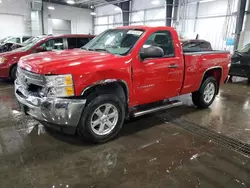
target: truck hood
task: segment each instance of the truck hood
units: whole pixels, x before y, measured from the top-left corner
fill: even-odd
[[[107,61],[114,58],[116,56],[115,55],[108,53],[89,51],[78,49],[74,49],[76,50],[67,50],[61,51],[47,52],[29,55],[22,58],[19,62],[19,66],[25,69],[35,73],[42,74],[51,74],[58,69],[71,66],[78,66],[82,64],[86,64],[87,65],[95,63],[96,64],[102,63],[103,61]]]

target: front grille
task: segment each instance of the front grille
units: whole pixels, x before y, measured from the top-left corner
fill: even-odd
[[[34,73],[30,72],[19,67],[18,66],[17,73],[17,77],[19,84],[21,84],[29,94],[29,95],[38,97],[42,97],[41,95],[43,92],[45,88],[45,80],[43,75],[41,75]]]
[[[38,86],[44,87],[45,85],[45,83],[44,76],[42,75],[30,72],[19,67],[18,66],[17,73],[17,77],[20,83],[25,86],[33,85]]]

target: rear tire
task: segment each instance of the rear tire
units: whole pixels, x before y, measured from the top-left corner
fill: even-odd
[[[16,76],[17,72],[17,65],[15,65],[11,68],[10,75],[11,78],[14,82],[16,80],[17,74]]]
[[[199,90],[195,92],[192,93],[192,100],[195,106],[196,106],[200,108],[207,108],[212,104],[214,100],[216,95],[216,91],[218,90],[218,85],[214,77],[207,77],[203,82]]]
[[[233,76],[231,75],[229,75],[229,80],[227,81],[232,82],[232,80]]]
[[[121,101],[118,97],[112,94],[105,94],[98,96],[88,103],[84,110],[79,124],[77,130],[78,134],[84,139],[94,143],[103,143],[108,141],[117,136],[122,127],[124,121],[125,115],[125,110],[124,106]],[[108,110],[105,109],[110,109]]]

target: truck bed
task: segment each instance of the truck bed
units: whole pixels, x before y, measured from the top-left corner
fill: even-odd
[[[196,91],[198,90],[203,79],[204,75],[204,74],[207,70],[216,68],[220,70],[221,74],[222,75],[218,75],[220,78],[220,83],[223,83],[226,78],[228,74],[228,64],[230,56],[230,52],[226,51],[220,51],[212,50],[214,51],[193,52],[185,53],[183,54],[184,58],[184,67],[185,65],[184,71],[183,86],[180,94],[184,94]],[[201,80],[198,83],[197,80]]]

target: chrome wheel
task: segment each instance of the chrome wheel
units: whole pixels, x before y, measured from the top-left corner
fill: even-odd
[[[215,94],[215,87],[214,83],[211,83],[211,82],[207,84],[204,90],[204,95],[203,93],[204,100],[206,103],[210,103],[212,100]]]
[[[115,127],[117,123],[119,115],[118,112],[117,108],[113,105],[109,103],[107,103],[98,107],[94,112],[91,117],[91,127],[93,132],[98,135],[106,135],[110,133]]]

